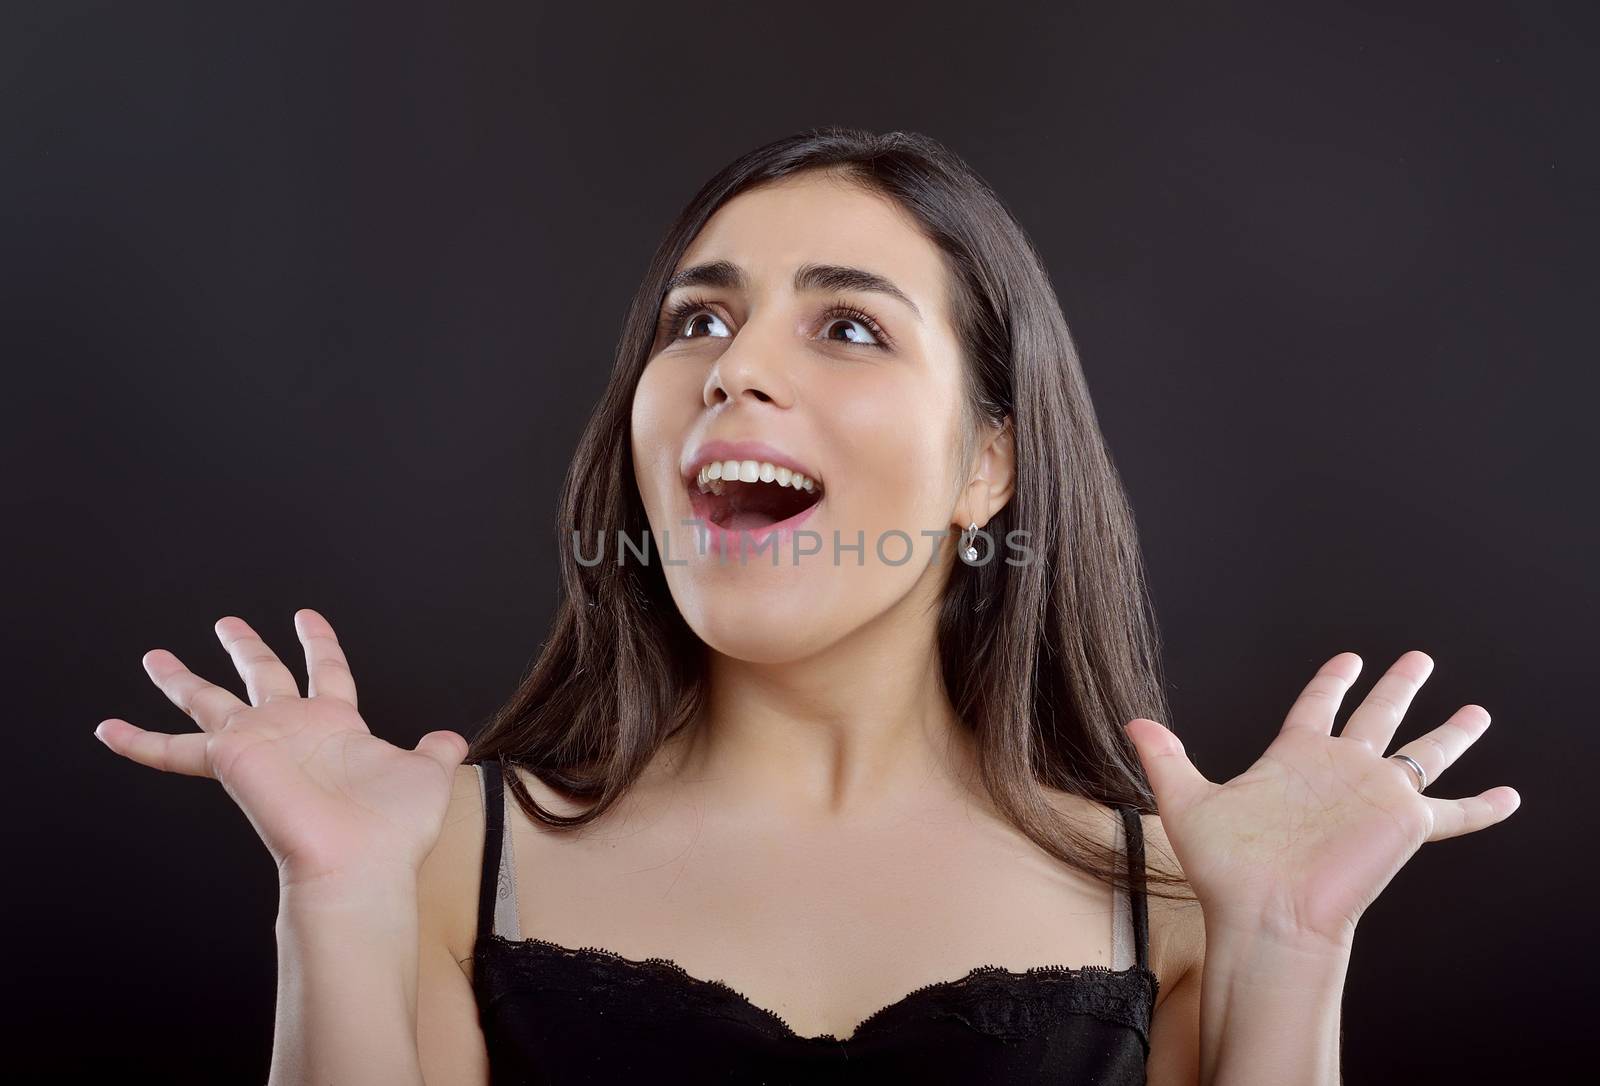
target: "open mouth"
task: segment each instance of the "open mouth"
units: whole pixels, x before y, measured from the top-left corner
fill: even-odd
[[[820,502],[823,490],[813,484],[812,490],[779,484],[776,480],[751,482],[717,479],[701,485],[691,484],[691,498],[697,514],[709,522],[727,531],[757,531],[796,517]]]
[[[707,464],[688,483],[692,504],[697,516],[726,531],[758,531],[796,518],[819,503],[824,495],[821,484],[807,475],[766,462],[730,461]]]

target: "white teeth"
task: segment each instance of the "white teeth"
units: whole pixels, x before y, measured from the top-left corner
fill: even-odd
[[[763,461],[747,460],[726,460],[711,462],[698,471],[696,483],[701,492],[721,494],[726,481],[735,480],[748,483],[767,482],[811,493],[815,492],[816,485],[813,479],[789,468]]]

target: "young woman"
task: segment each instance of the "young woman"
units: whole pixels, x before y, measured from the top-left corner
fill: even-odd
[[[1038,255],[1000,201],[960,159],[926,137],[823,128],[764,146],[726,167],[697,194],[663,241],[628,316],[612,377],[566,475],[559,526],[565,598],[523,687],[473,740],[436,730],[406,751],[371,734],[330,623],[310,608],[294,614],[309,672],[305,698],[290,671],[239,617],[215,625],[247,685],[248,704],[156,649],[143,658],[152,679],[202,730],[173,737],[112,718],[95,732],[113,751],[158,770],[215,777],[250,817],[280,869],[280,980],[273,1082],[458,1084],[575,1081],[872,1082],[1337,1083],[1340,994],[1358,918],[1422,843],[1491,826],[1519,803],[1510,787],[1455,801],[1422,794],[1490,723],[1474,704],[1389,754],[1402,714],[1433,665],[1421,651],[1401,655],[1334,736],[1335,714],[1363,661],[1342,651],[1317,670],[1255,765],[1224,785],[1203,778],[1171,731],[1133,519],[1098,427],[1072,341]]]

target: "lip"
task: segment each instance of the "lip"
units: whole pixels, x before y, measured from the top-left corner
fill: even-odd
[[[738,460],[766,461],[802,474],[814,480],[821,487],[823,483],[814,470],[797,459],[770,445],[756,441],[709,440],[697,447],[692,455],[683,465],[681,475],[687,487],[693,492],[700,467],[713,461]]]
[[[791,551],[791,538],[796,530],[812,517],[826,498],[826,488],[810,466],[772,445],[758,441],[716,439],[703,442],[684,463],[682,472],[693,515],[700,523],[693,526],[696,542],[695,553],[700,556],[726,555],[737,558],[741,556],[741,547],[747,544],[752,551],[758,545],[763,548],[758,560],[766,557],[766,550]],[[700,467],[711,462],[731,459],[765,461],[802,474],[816,481],[819,493],[818,500],[789,518],[758,528],[730,530],[717,525],[710,520],[708,496],[698,491],[697,478]]]

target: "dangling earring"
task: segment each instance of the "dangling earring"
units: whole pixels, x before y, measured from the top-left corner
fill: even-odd
[[[974,521],[962,534],[960,543],[962,556],[968,563],[975,562],[978,556],[975,544],[975,540],[978,527]]]

